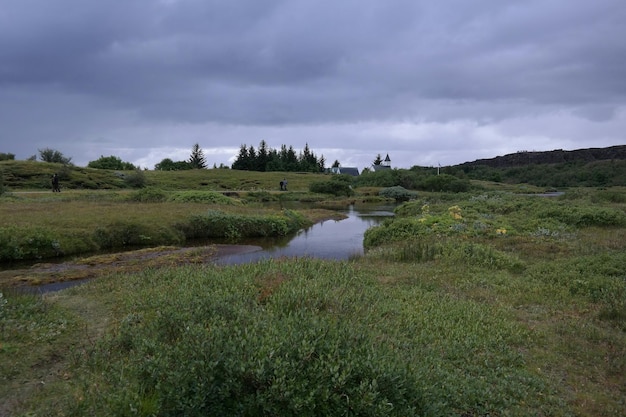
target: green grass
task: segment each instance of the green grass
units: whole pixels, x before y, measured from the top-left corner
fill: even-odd
[[[523,348],[540,343],[508,307],[459,297],[442,287],[417,285],[404,281],[384,282],[369,268],[349,263],[324,262],[304,259],[223,268],[187,267],[105,278],[71,291],[70,298],[99,295],[117,302],[107,334],[72,354],[66,369],[70,377],[62,383],[67,390],[63,398],[30,400],[25,403],[55,415],[295,415],[459,415],[463,413],[525,415],[541,408],[551,415],[567,415],[557,387],[526,364]]]
[[[271,208],[263,207],[256,203],[210,191],[165,191],[149,188],[141,190],[120,192],[104,191],[88,191],[53,194],[29,194],[0,197],[0,218],[4,219],[0,227],[0,263],[18,260],[34,260],[81,254],[110,248],[149,247],[164,245],[179,245],[195,238],[229,238],[232,242],[244,237],[261,236],[284,236],[312,224],[322,218],[334,218],[337,214],[319,209],[303,209],[297,212],[280,208],[278,204]]]
[[[107,274],[80,287],[44,296],[26,296],[4,290],[0,302],[0,414],[27,415],[252,415],[605,416],[626,415],[626,242],[624,190],[576,189],[555,200],[493,192],[455,194],[419,193],[420,199],[397,208],[397,218],[369,230],[367,254],[342,263],[305,259],[271,260],[249,265],[217,267],[213,265],[133,268],[139,272]],[[0,208],[2,218],[11,218],[11,227],[34,231],[67,229],[67,233],[80,234],[99,224],[106,231],[133,225],[149,228],[195,219],[207,231],[206,222],[219,216],[243,227],[232,232],[258,228],[255,215],[279,231],[298,214],[274,210],[264,211],[242,193],[231,197],[236,204],[214,204],[211,190],[183,192],[160,187],[145,193],[130,191],[4,196]],[[275,195],[268,191],[253,191],[254,202]],[[185,203],[171,201],[172,195],[184,195]],[[48,242],[43,231],[35,242]],[[135,229],[133,236],[150,236]],[[309,220],[322,213],[307,212]]]
[[[307,191],[311,182],[328,179],[329,175],[310,173],[256,172],[221,169],[200,169],[202,170],[160,171],[149,170],[141,171],[144,184],[166,190],[240,191],[280,191],[279,181],[287,178],[289,191]],[[5,192],[25,190],[51,190],[50,179],[55,172],[59,174],[62,192],[70,190],[120,190],[133,188],[132,181],[127,181],[128,177],[133,175],[134,171],[118,171],[66,166],[60,164],[31,161],[0,161],[0,169],[3,173]]]
[[[19,369],[7,369],[3,394],[19,379],[37,378],[32,372],[54,372],[35,395],[25,395],[16,405],[21,411],[49,415],[320,415],[490,415],[610,416],[624,414],[624,386],[626,369],[626,296],[624,240],[618,249],[612,235],[596,229],[581,238],[595,237],[595,250],[563,251],[548,260],[522,254],[523,270],[485,261],[501,252],[480,246],[476,255],[459,244],[456,255],[394,261],[371,252],[350,262],[326,262],[307,259],[266,261],[256,264],[229,267],[197,266],[151,269],[139,273],[111,275],[65,292],[43,298],[8,293],[4,296],[0,362],[7,366],[9,357],[20,356]],[[51,365],[41,357],[55,357]],[[27,335],[19,331],[26,328],[34,329]]]

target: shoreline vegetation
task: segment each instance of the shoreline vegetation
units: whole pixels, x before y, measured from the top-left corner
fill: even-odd
[[[0,199],[4,248],[11,247],[40,256],[53,237],[65,251],[99,242],[142,242],[135,251],[97,255],[73,262],[98,277],[82,285],[45,295],[20,293],[7,284],[18,277],[3,276],[0,288],[0,416],[54,415],[63,416],[271,415],[292,416],[336,415],[497,416],[626,416],[626,188],[568,188],[557,198],[528,195],[544,191],[525,185],[473,182],[470,190],[455,193],[418,191],[396,209],[395,216],[368,230],[364,238],[365,254],[344,262],[309,259],[272,259],[246,265],[218,266],[206,262],[220,247],[180,250],[181,243],[211,229],[234,239],[252,232],[285,233],[333,214],[328,209],[377,199],[382,187],[356,187],[349,198],[308,193],[308,183],[325,179],[317,175],[289,178],[289,192],[276,191],[264,173],[246,174],[259,183],[253,191],[241,187],[242,172],[232,172],[225,177],[223,191],[150,186],[140,190],[67,191],[43,193],[6,192]],[[315,202],[320,209],[287,208],[289,200]],[[80,267],[52,277],[56,280],[77,279]],[[163,237],[181,237],[175,246]],[[43,256],[37,268],[50,267]]]

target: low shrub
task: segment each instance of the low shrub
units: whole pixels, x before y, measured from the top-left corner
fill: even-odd
[[[146,186],[147,182],[145,175],[143,171],[139,169],[132,172],[124,172],[123,175],[124,183],[128,186],[134,188],[141,188]]]
[[[595,194],[592,198],[592,202],[608,202],[612,203],[621,204],[626,203],[626,192],[622,192],[611,190],[601,190]]]
[[[0,262],[31,259],[39,259],[58,256],[63,253],[58,237],[47,229],[41,228],[28,228],[9,226],[7,227],[0,227]]]
[[[266,191],[251,191],[246,193],[244,197],[246,200],[258,202],[265,202],[276,201],[280,198],[276,195]]]
[[[312,182],[309,186],[309,191],[313,193],[328,194],[339,196],[352,196],[354,192],[351,185],[352,181],[351,177],[343,175],[333,175],[329,181],[320,181]]]
[[[460,179],[454,176],[446,174],[439,175],[426,177],[418,184],[417,188],[425,191],[442,192],[453,192],[451,193],[467,192],[470,188],[470,182],[466,179]]]
[[[134,246],[154,246],[162,244],[178,244],[184,242],[184,235],[180,232],[172,228],[163,227],[159,227],[155,225],[148,225],[129,222],[119,221],[95,229],[93,233],[92,238],[97,244],[100,249],[120,248]]]
[[[235,205],[241,204],[241,201],[228,197],[221,193],[212,191],[182,191],[173,193],[170,197],[168,201],[183,203],[203,203],[212,204]]]
[[[614,209],[609,207],[583,206],[569,205],[559,205],[544,209],[538,213],[538,218],[554,218],[559,220],[568,225],[579,227],[597,226],[601,227],[618,226],[622,226],[626,225],[626,214],[622,210]]]
[[[165,202],[168,198],[168,194],[164,191],[158,188],[150,187],[146,187],[133,192],[128,196],[128,200],[131,201],[147,203],[150,202]]]
[[[403,187],[399,186],[394,186],[392,187],[385,188],[379,191],[379,196],[386,198],[393,199],[397,202],[404,202],[417,197],[417,193],[408,190]]]

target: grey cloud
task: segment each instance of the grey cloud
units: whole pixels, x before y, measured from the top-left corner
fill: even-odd
[[[5,0],[0,7],[0,123],[11,137],[33,137],[56,131],[55,137],[77,139],[127,126],[177,126],[181,132],[193,125],[247,126],[266,133],[276,126],[317,133],[316,126],[333,126],[323,133],[348,148],[375,148],[382,139],[391,142],[390,135],[378,130],[376,139],[357,129],[356,133],[336,126],[389,126],[407,122],[414,125],[471,121],[472,130],[509,120],[565,112],[606,125],[606,137],[615,138],[625,104],[626,42],[626,10],[622,0],[531,0],[527,1],[483,0],[476,1],[358,0],[335,1],[321,0],[222,1],[214,0],[55,0]],[[257,143],[258,138],[240,137],[229,133],[227,141]],[[411,147],[395,141],[398,151]],[[444,135],[450,146],[458,147],[452,138]]]

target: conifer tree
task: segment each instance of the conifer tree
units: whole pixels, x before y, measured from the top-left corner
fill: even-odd
[[[206,159],[203,152],[198,143],[193,146],[189,161],[189,163],[193,169],[202,169],[206,168]]]

